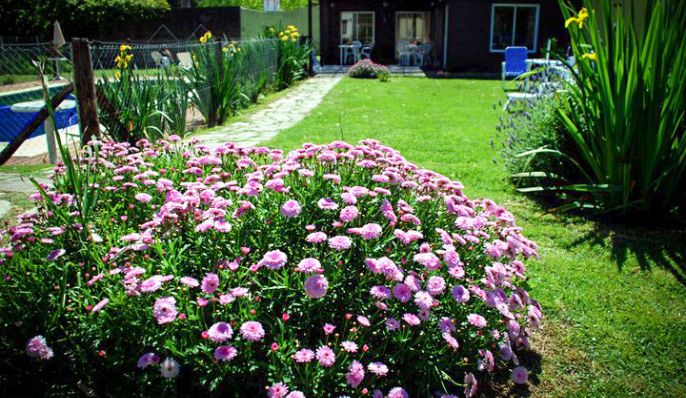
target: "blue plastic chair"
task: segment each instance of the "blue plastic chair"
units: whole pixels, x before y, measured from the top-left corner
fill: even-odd
[[[516,77],[524,73],[528,72],[529,68],[527,61],[528,51],[526,47],[518,47],[512,46],[506,48],[504,52],[505,60],[502,64],[502,78],[503,82],[509,77]]]

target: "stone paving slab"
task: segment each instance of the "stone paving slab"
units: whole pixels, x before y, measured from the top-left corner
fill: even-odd
[[[191,138],[197,138],[202,144],[215,148],[227,142],[234,142],[242,146],[251,146],[270,139],[277,135],[280,131],[290,128],[299,122],[320,104],[325,95],[342,79],[344,75],[318,75],[305,81],[285,96],[269,104],[267,108],[258,111],[249,116],[248,120],[229,124],[219,129],[210,132],[192,135]]]

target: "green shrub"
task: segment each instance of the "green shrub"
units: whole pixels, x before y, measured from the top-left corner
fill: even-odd
[[[686,115],[686,43],[683,39],[682,29],[686,24],[686,3],[676,0],[648,1],[644,20],[637,23],[634,15],[608,1],[601,1],[598,9],[594,10],[592,1],[586,0],[584,9],[575,15],[567,2],[560,1],[571,36],[571,45],[578,63],[569,69],[574,79],[567,86],[557,114],[572,145],[571,151],[556,154],[574,167],[577,181],[563,179],[529,189],[559,192],[572,198],[563,209],[586,208],[622,215],[664,215],[683,205],[686,192],[686,140],[684,119]],[[550,151],[533,151],[534,156],[551,155]]]
[[[296,81],[305,77],[307,73],[307,69],[312,51],[312,46],[308,43],[301,42],[300,38],[300,34],[297,27],[293,25],[289,25],[284,28],[269,27],[265,28],[264,37],[278,40],[278,62],[275,85],[279,90],[290,86]]]

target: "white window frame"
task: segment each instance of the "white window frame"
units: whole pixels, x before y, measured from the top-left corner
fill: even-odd
[[[398,37],[399,29],[399,20],[402,15],[422,14],[423,22],[425,23],[427,19],[428,12],[426,11],[397,11],[396,13],[395,24],[395,32],[396,42]],[[425,34],[426,36],[426,31]]]
[[[339,44],[343,44],[343,40],[341,32],[343,18],[342,17],[342,13],[353,13],[354,24],[358,24],[357,23],[358,14],[372,14],[372,43],[376,42],[375,30],[376,28],[376,18],[375,11],[367,11],[362,10],[358,11],[341,11],[339,15]],[[353,41],[358,40],[358,38],[353,38]],[[370,43],[362,43],[365,44],[372,44]]]
[[[538,39],[538,34],[540,18],[540,4],[524,3],[492,3],[490,28],[489,51],[492,53],[503,53],[505,49],[493,49],[493,39],[494,21],[495,11],[497,7],[509,7],[514,9],[513,18],[512,42],[511,46],[515,45],[514,43],[516,31],[516,26],[517,8],[534,8],[535,10],[534,37],[532,49],[527,49],[527,53],[534,53],[537,51]]]

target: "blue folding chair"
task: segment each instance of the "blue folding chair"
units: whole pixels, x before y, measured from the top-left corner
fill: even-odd
[[[503,88],[505,80],[509,77],[516,77],[529,71],[529,67],[527,62],[528,52],[527,47],[518,47],[512,46],[506,48],[504,52],[505,60],[502,64],[502,74]]]

